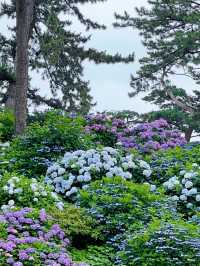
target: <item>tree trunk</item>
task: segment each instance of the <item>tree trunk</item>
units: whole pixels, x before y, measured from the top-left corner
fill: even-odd
[[[34,0],[16,0],[16,19],[17,23],[16,34],[17,45],[16,60],[16,87],[15,110],[15,134],[22,134],[26,126],[27,112],[27,101],[28,79],[28,67],[29,63],[28,54],[28,47],[30,30],[31,24],[33,20]]]
[[[193,129],[192,128],[188,128],[185,132],[185,138],[187,142],[190,142],[191,136],[192,138]]]
[[[15,91],[16,83],[14,82],[10,82],[9,85],[8,89],[7,94],[5,105],[5,108],[10,110],[14,112],[15,108]]]

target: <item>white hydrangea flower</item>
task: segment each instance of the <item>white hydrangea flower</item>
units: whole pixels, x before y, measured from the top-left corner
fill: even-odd
[[[194,184],[190,181],[187,181],[185,184],[185,188],[187,188],[187,189],[192,187],[193,185]]]
[[[180,195],[180,200],[183,201],[187,201],[187,196],[185,195]]]
[[[51,192],[51,197],[55,200],[57,201],[58,200],[58,196],[55,192]]]
[[[65,174],[65,169],[61,167],[58,169],[58,176],[63,176],[61,175]]]
[[[137,167],[135,163],[131,161],[129,161],[128,164],[128,168],[136,168]]]
[[[45,197],[49,194],[45,191],[42,191],[41,194],[44,198]]]
[[[123,169],[127,170],[129,168],[129,164],[126,162],[122,163],[122,165]]]
[[[171,200],[175,202],[179,200],[179,197],[175,195],[171,197]]]
[[[152,192],[156,191],[157,188],[156,185],[151,185],[150,188],[151,193]]]
[[[14,200],[9,200],[8,203],[9,206],[14,206],[15,204]]]
[[[184,189],[186,188],[182,189],[182,192],[180,192],[184,195],[188,195],[189,193],[188,189]]]
[[[14,190],[14,194],[20,194],[24,191],[23,190],[22,188],[18,188]]]
[[[167,181],[163,183],[164,188],[167,189],[168,189],[169,182]]]
[[[141,168],[143,168],[150,169],[150,165],[146,162],[142,160],[141,159],[139,163]]]
[[[185,170],[181,170],[180,173],[181,176],[185,175],[186,171]]]
[[[83,182],[84,180],[84,176],[83,175],[79,175],[78,177],[77,175],[77,181],[79,182]]]
[[[190,196],[198,194],[197,193],[197,188],[194,188],[190,189],[188,193],[189,195]]]
[[[191,203],[189,203],[185,206],[190,209],[193,208],[193,204]]]
[[[34,197],[36,198],[33,198],[34,203],[35,202],[38,202],[39,201],[38,198]]]
[[[70,191],[72,193],[70,194],[74,194],[79,191],[78,190],[76,187],[72,187]]]
[[[173,190],[175,188],[175,184],[171,182],[168,182],[168,187],[167,187],[169,190]]]
[[[184,178],[187,179],[191,179],[194,175],[194,173],[192,172],[187,172],[186,174],[185,172]]]
[[[56,203],[56,207],[60,210],[63,211],[64,209],[64,203],[61,201],[60,201]]]
[[[200,195],[198,195],[200,194],[196,195],[196,201],[199,202],[200,202]]]
[[[89,186],[88,185],[84,185],[82,188],[83,190],[87,190]]]
[[[38,185],[36,183],[32,183],[30,186],[32,191],[34,192],[38,191]]]
[[[113,177],[113,173],[111,172],[107,172],[106,175],[106,177],[111,178]]]
[[[127,172],[125,173],[124,174],[124,178],[127,179],[132,179],[132,174],[128,172]]]
[[[187,181],[184,177],[182,180],[182,183],[184,186]]]
[[[143,175],[147,176],[145,177],[150,177],[152,173],[152,172],[149,168],[148,170],[144,170],[143,173]]]
[[[13,181],[17,183],[20,181],[19,177],[15,176],[14,175],[11,179],[11,181]]]
[[[10,195],[13,195],[14,194],[14,190],[11,186],[8,191],[9,196]]]

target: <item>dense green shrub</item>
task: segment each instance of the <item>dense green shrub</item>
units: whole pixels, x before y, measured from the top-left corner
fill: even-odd
[[[51,188],[42,181],[34,179],[30,179],[24,176],[20,176],[13,173],[14,174],[5,174],[1,177],[0,182],[0,208],[4,211],[18,207],[27,207],[48,208],[48,206],[55,206],[62,210],[64,206],[63,202],[62,202],[57,194],[53,192]]]
[[[10,162],[9,166],[11,170],[16,171],[29,176],[30,177],[36,177],[45,174],[48,165],[50,160],[55,160],[65,152],[63,151],[71,151],[79,149],[87,149],[91,145],[90,136],[85,136],[82,129],[82,118],[72,119],[61,115],[54,112],[51,112],[46,115],[46,118],[42,125],[39,123],[34,123],[29,126],[28,127],[24,135],[21,136],[14,139],[8,152],[6,157]]]
[[[100,232],[96,226],[96,221],[90,216],[86,213],[85,209],[75,207],[74,205],[70,204],[66,204],[64,210],[60,210],[55,208],[56,207],[51,207],[47,210],[51,215],[52,219],[56,222],[59,221],[59,223],[62,228],[66,234],[70,238],[72,245],[73,246],[77,248],[82,249],[86,247],[90,244],[96,243],[100,243],[102,238]]]
[[[0,141],[2,142],[6,142],[11,140],[13,136],[14,132],[14,116],[12,112],[8,110],[1,109],[0,112]]]
[[[146,156],[145,159],[150,165],[153,173],[152,173],[151,177],[156,184],[161,184],[166,181],[167,181],[169,177],[179,174],[180,171],[188,167],[191,167],[192,163],[196,163],[200,165],[200,144],[196,143],[192,144],[189,144],[182,148],[178,147],[164,151],[159,151],[155,153],[151,156]]]
[[[188,164],[187,168],[183,170],[180,171],[177,175],[170,177],[167,181],[162,184],[166,192],[166,194],[170,195],[172,200],[177,203],[178,209],[180,211],[187,217],[193,215],[195,212],[200,210],[200,165],[193,163],[192,165]]]
[[[119,252],[119,256],[118,260],[120,266],[153,266],[157,265],[162,266],[174,266],[178,265],[187,266],[193,265],[200,266],[200,237],[199,239],[200,228],[196,226],[188,224],[181,220],[177,221],[168,221],[170,222],[155,221],[147,228],[136,234],[128,235],[124,250]]]
[[[79,262],[83,261],[87,263],[91,266],[114,266],[114,264],[112,262],[114,258],[114,254],[113,249],[107,246],[89,246],[88,248],[83,250],[73,249],[70,252],[70,253],[72,257],[75,261]]]
[[[104,238],[111,246],[118,250],[123,244],[124,236],[129,231],[136,231],[142,228],[147,224],[155,217],[167,217],[171,215],[167,210],[168,205],[165,198],[162,193],[154,194],[150,192],[150,186],[146,185],[136,184],[117,177],[111,179],[105,178],[100,181],[93,182],[86,191],[81,190],[79,198],[79,205],[86,208],[92,217],[98,222],[98,226],[101,231]]]

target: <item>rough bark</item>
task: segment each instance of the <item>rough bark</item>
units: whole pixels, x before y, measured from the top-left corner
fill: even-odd
[[[17,22],[16,35],[17,42],[16,65],[16,87],[15,110],[15,134],[22,134],[26,126],[27,112],[27,101],[28,79],[28,67],[29,63],[28,54],[28,49],[29,39],[31,24],[33,20],[34,0],[16,0],[16,18]]]
[[[14,82],[10,82],[9,85],[6,97],[5,106],[5,108],[10,110],[14,112],[15,108],[15,91],[16,83]]]
[[[188,128],[185,132],[185,138],[187,142],[190,142],[192,136],[193,130],[192,128]]]

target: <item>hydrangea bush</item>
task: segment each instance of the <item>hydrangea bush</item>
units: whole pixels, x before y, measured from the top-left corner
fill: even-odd
[[[169,177],[174,175],[178,175],[181,170],[186,168],[192,164],[192,163],[196,163],[200,165],[200,145],[197,143],[192,143],[188,144],[183,147],[177,147],[166,150],[165,151],[161,150],[156,152],[151,155],[146,155],[145,157],[145,161],[147,161],[150,165],[153,172],[152,178],[159,184],[161,184],[166,181]]]
[[[171,199],[178,204],[178,205],[184,213],[193,213],[193,211],[200,211],[200,166],[197,164],[193,164],[191,169],[189,170],[181,170],[177,176],[170,177],[168,181],[164,182],[163,185],[167,193],[171,195]]]
[[[105,145],[115,146],[116,144],[121,145],[125,148],[134,148],[142,152],[146,153],[157,150],[162,149],[167,149],[173,147],[179,146],[183,146],[186,142],[185,138],[182,136],[180,130],[172,129],[166,120],[162,119],[156,120],[152,122],[148,123],[142,123],[135,126],[126,124],[124,120],[111,117],[101,114],[97,115],[91,115],[87,117],[87,121],[88,125],[85,127],[85,131],[89,133],[96,133],[96,141],[101,143]],[[110,139],[110,145],[108,143]]]
[[[30,179],[24,176],[20,176],[12,174],[6,174],[0,178],[0,196],[1,210],[5,211],[17,207],[30,207],[34,206],[40,208],[46,207],[48,205],[52,205],[62,210],[64,206],[63,202],[62,202],[57,194],[53,192],[52,188],[42,182],[35,179]]]
[[[120,176],[128,180],[132,180],[136,179],[141,181],[151,176],[151,170],[149,165],[145,161],[141,160],[134,159],[134,156],[132,154],[126,155],[120,154],[122,153],[118,150],[110,147],[106,147],[101,149],[91,149],[86,151],[80,150],[73,152],[67,152],[59,163],[54,164],[48,168],[45,180],[46,183],[54,186],[56,192],[61,194],[65,197],[72,197],[76,194],[80,187],[81,188],[85,189],[90,182],[97,179],[101,178],[104,176],[111,178],[115,176]]]
[[[118,141],[121,142],[124,147],[131,148],[135,148],[143,152],[150,152],[156,150],[163,149],[167,149],[172,147],[181,146],[185,144],[186,143],[185,138],[181,136],[181,132],[177,130],[171,128],[167,121],[163,119],[159,119],[149,123],[144,123],[131,128],[127,129],[122,133],[124,134],[118,134]]]
[[[179,266],[200,265],[200,240],[199,235],[200,231],[198,226],[190,225],[182,221],[183,220],[165,222],[157,220],[141,231],[135,234],[129,235],[127,236],[127,240],[125,244],[123,249],[118,253],[120,266],[153,266],[157,265],[162,266]]]
[[[101,144],[105,146],[108,146],[115,147],[118,137],[117,138],[117,133],[122,132],[126,129],[126,124],[124,120],[123,119],[113,118],[112,116],[108,116],[105,114],[97,114],[95,115],[90,115],[86,116],[86,121],[87,125],[85,127],[85,132],[90,134],[91,133],[92,133],[97,144]]]
[[[50,218],[43,208],[39,213],[29,208],[25,208],[18,211],[7,212],[0,216],[0,265],[25,266],[35,265],[42,266],[46,265],[49,266],[85,266],[87,265],[82,263],[80,264],[74,263],[69,256],[67,252],[67,248],[69,244],[69,240],[68,240],[58,224],[53,224]]]
[[[80,149],[87,149],[91,144],[90,136],[85,134],[83,127],[84,120],[80,118],[73,119],[66,116],[57,112],[48,112],[45,117],[44,121],[36,122],[28,126],[24,134],[13,139],[9,150],[6,155],[6,161],[10,161],[7,167],[9,171],[14,171],[27,176],[31,178],[33,177],[37,178],[41,175],[45,175],[45,173],[50,161],[55,160],[64,154],[65,151],[70,151]]]
[[[127,235],[131,232],[136,232],[142,229],[156,217],[159,218],[168,219],[174,216],[173,208],[173,204],[169,203],[162,193],[151,193],[149,185],[140,184],[136,184],[130,181],[126,181],[119,177],[112,178],[114,179],[105,178],[91,183],[87,190],[81,190],[78,200],[78,205],[87,209],[89,214],[97,221],[96,228],[100,228],[102,234],[107,244],[108,244],[117,251],[121,250],[124,246],[124,242]],[[115,258],[115,262],[117,262],[117,258]]]

